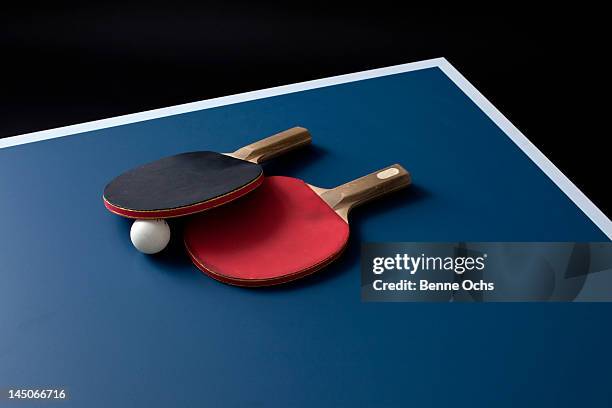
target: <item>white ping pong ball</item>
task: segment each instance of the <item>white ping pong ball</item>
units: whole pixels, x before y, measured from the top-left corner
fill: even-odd
[[[139,251],[146,254],[154,254],[163,250],[169,242],[170,238],[170,229],[166,221],[162,219],[157,219],[155,220],[136,220],[133,224],[130,231],[130,238],[135,248]]]

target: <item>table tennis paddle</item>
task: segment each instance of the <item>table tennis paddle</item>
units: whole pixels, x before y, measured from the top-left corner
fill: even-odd
[[[312,186],[299,179],[279,176],[267,177],[258,189],[241,200],[208,212],[196,215],[187,221],[184,232],[184,241],[188,254],[196,266],[212,278],[229,284],[252,287],[280,284],[306,276],[324,267],[339,256],[347,244],[349,235],[348,214],[351,209],[358,205],[407,186],[411,183],[410,174],[401,166],[396,164],[332,189],[326,189]]]
[[[306,128],[295,127],[241,148],[232,153],[218,153],[209,151],[189,152],[163,158],[127,171],[114,179],[105,187],[103,196],[104,204],[109,211],[127,218],[148,219],[168,218],[188,215],[203,211],[232,201],[254,190],[263,182],[263,172],[260,163],[286,152],[311,143],[311,136]]]

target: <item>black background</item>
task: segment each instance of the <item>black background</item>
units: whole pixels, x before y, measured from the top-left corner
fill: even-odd
[[[609,147],[602,102],[595,97],[605,94],[605,15],[597,10],[548,10],[518,9],[514,6],[483,9],[416,8],[408,1],[400,8],[373,2],[366,7],[303,4],[292,7],[251,3],[182,5],[167,3],[163,6],[150,4],[135,6],[120,5],[32,7],[11,8],[0,13],[0,138],[19,134],[214,97],[351,72],[444,56],[460,71],[608,215],[612,213],[612,203],[608,195],[610,183]]]

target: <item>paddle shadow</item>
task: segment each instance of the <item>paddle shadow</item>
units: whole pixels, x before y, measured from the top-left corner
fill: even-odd
[[[300,148],[283,155],[270,160],[269,162],[263,163],[264,173],[269,176],[289,176],[297,173],[301,170],[309,166],[313,162],[319,159],[326,154],[324,149],[315,145],[311,145],[306,147]]]

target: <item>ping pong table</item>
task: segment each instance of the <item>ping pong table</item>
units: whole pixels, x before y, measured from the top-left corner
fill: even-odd
[[[96,407],[145,406],[277,407],[536,406],[610,406],[610,304],[545,304],[369,303],[360,301],[360,242],[429,241],[610,241],[612,222],[447,61],[441,58],[240,94],[24,135],[0,140],[0,253],[0,388],[64,388],[69,397],[55,406]],[[203,275],[192,265],[175,238],[169,250],[152,257],[136,252],[129,240],[130,222],[107,212],[100,197],[105,183],[126,169],[164,156],[195,150],[228,151],[292,126],[308,127],[315,145],[265,165],[266,174],[295,176],[320,187],[334,186],[394,163],[401,163],[413,174],[413,187],[353,211],[351,223],[351,240],[341,260],[312,276],[289,285],[252,290],[224,285]],[[19,406],[3,396],[0,406]],[[27,406],[49,406],[50,401],[36,401]]]

